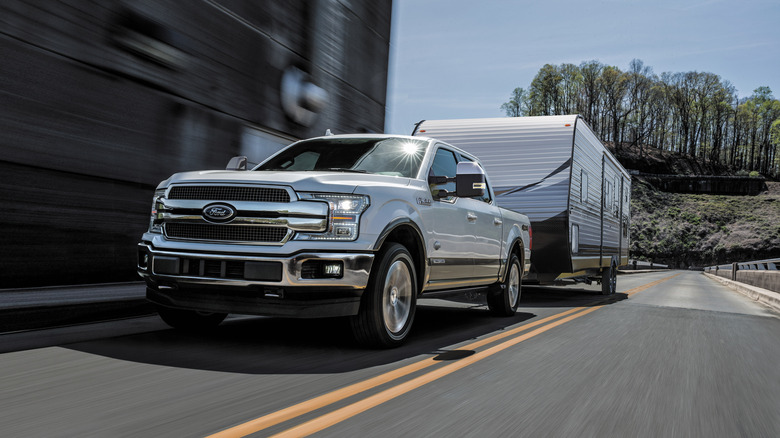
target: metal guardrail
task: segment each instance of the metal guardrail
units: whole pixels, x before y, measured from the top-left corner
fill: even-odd
[[[728,270],[736,271],[739,270],[759,270],[776,271],[780,270],[780,259],[767,259],[763,260],[742,262],[737,262],[730,264],[705,267],[705,272],[713,273],[711,271]]]
[[[634,259],[632,259],[627,262],[629,263],[622,268],[627,270],[656,269],[668,269],[669,267],[668,265],[651,262],[643,261]]]
[[[739,262],[735,262],[729,265],[723,265],[711,266],[704,268],[704,272],[710,274],[733,281],[747,284],[776,292],[780,292],[780,259],[767,259],[763,260]]]

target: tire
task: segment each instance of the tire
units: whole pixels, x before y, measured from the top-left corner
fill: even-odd
[[[497,316],[513,316],[516,312],[520,300],[522,289],[522,271],[521,264],[516,254],[513,253],[509,259],[508,268],[505,280],[501,283],[492,291],[487,294],[487,301],[490,312]]]
[[[397,243],[389,243],[380,252],[369,279],[368,285],[363,293],[358,314],[349,318],[354,337],[359,344],[370,347],[387,348],[397,347],[403,343],[411,328],[416,311],[417,285],[416,273],[412,257],[405,247]]]
[[[158,305],[157,308],[158,313],[163,321],[170,326],[177,329],[192,331],[204,330],[216,327],[226,318],[227,313],[215,313],[181,309],[176,309]]]
[[[613,259],[609,267],[605,269],[602,274],[601,287],[602,285],[602,295],[611,295],[616,293],[617,273],[617,262]]]

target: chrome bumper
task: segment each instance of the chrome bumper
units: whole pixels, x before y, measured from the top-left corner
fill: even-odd
[[[287,288],[324,289],[334,288],[343,289],[364,289],[367,285],[374,257],[374,253],[333,253],[321,252],[301,253],[286,257],[231,255],[190,252],[165,251],[153,249],[150,244],[140,243],[138,247],[138,258],[137,267],[139,275],[152,287],[167,287],[180,288],[188,285],[199,286],[254,287],[258,286],[266,287],[270,290]],[[342,276],[338,278],[304,278],[304,262],[317,261],[333,261],[343,263]]]

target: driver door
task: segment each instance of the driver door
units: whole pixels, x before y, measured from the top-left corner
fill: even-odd
[[[440,190],[455,191],[455,183],[449,183],[438,185],[431,185],[432,205],[430,211],[429,221],[432,237],[426,242],[430,269],[430,290],[464,286],[469,286],[474,274],[473,270],[474,266],[472,257],[475,238],[469,220],[469,213],[464,206],[462,200],[454,196],[440,198],[436,195]],[[437,150],[431,167],[428,175],[455,177],[457,167],[457,159],[454,152],[440,146]]]

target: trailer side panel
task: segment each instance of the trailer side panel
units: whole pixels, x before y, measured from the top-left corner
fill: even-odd
[[[571,187],[572,139],[577,116],[551,116],[545,117],[424,121],[414,135],[422,135],[440,139],[477,155],[491,178],[498,205],[527,215],[531,221],[533,232],[533,271],[544,276],[541,280],[551,281],[561,272],[568,272],[572,270],[569,238],[568,205]]]

